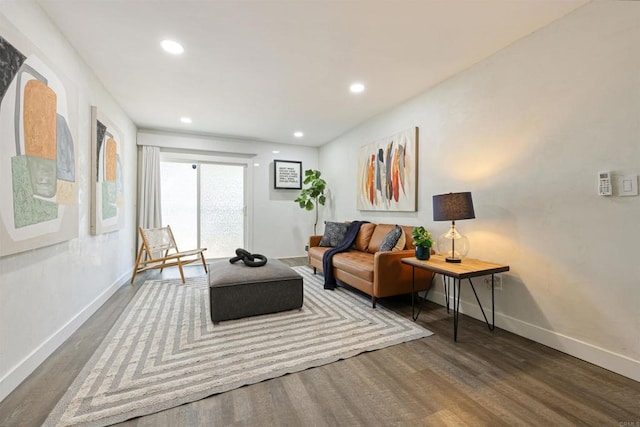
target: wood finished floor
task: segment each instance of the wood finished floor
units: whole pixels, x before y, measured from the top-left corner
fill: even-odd
[[[387,426],[396,425],[471,426],[640,426],[640,383],[497,328],[490,333],[483,322],[461,315],[458,343],[452,341],[452,317],[444,307],[429,302],[417,322],[434,332],[433,336],[361,355],[331,364],[244,387],[165,411],[118,424],[122,426],[345,426]],[[39,426],[67,389],[145,279],[177,277],[177,270],[170,269],[160,274],[156,271],[143,274],[133,285],[125,285],[27,379],[0,404],[0,426]],[[411,317],[410,297],[384,298],[381,303],[406,317]],[[202,275],[201,267],[189,266],[187,276]],[[292,266],[305,264],[304,258],[283,260]],[[363,296],[362,304],[370,304],[368,297]]]

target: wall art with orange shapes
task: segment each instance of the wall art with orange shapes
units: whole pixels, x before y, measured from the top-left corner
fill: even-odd
[[[357,209],[367,211],[417,211],[417,180],[418,128],[414,127],[361,147],[358,154],[357,177]]]
[[[121,229],[124,225],[123,170],[121,154],[123,150],[123,138],[121,133],[118,129],[95,105],[91,108],[92,124],[92,198],[91,233],[95,235],[111,232]]]
[[[0,35],[0,194],[2,198],[0,205],[0,256],[5,256],[66,241],[78,237],[78,215],[76,157],[76,141],[73,135],[71,121],[77,122],[77,99],[73,86],[67,81],[63,83],[62,78],[35,48],[15,30],[10,42],[7,34]],[[11,30],[11,26],[2,24],[6,30]]]

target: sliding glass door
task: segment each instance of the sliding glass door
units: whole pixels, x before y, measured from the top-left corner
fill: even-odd
[[[235,254],[235,248],[246,247],[244,239],[245,216],[244,166],[215,164],[201,164],[200,176],[201,180],[200,201],[200,227],[201,245],[208,248],[207,257],[228,257]]]
[[[164,225],[170,225],[174,233],[179,248],[184,250],[200,247],[207,247],[206,258],[232,257],[235,253],[235,248],[246,247],[245,227],[246,217],[245,165],[202,162],[161,161],[162,219]]]

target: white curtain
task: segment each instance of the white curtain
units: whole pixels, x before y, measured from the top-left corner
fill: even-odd
[[[142,146],[141,182],[138,221],[140,227],[145,228],[153,228],[162,226],[161,211],[161,184],[160,161],[160,151],[159,147],[149,146]]]

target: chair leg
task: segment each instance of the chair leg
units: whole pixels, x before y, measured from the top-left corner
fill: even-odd
[[[164,268],[164,266],[166,262],[166,260],[163,260],[161,265],[163,266],[161,267],[160,268],[160,272],[162,272]],[[166,250],[164,254],[163,258],[166,258],[168,256],[169,250]],[[179,263],[179,260],[178,261]]]
[[[180,259],[178,257],[178,260],[177,260],[180,273],[183,285],[184,283],[185,285],[185,280],[182,263]]]
[[[202,252],[200,254],[205,272],[206,273],[208,272],[206,264],[205,258]]]
[[[130,283],[133,284],[133,282],[136,276],[138,271],[138,267],[140,262],[143,251],[143,247],[141,247],[137,256],[135,264],[133,271],[133,275],[132,275]]]

